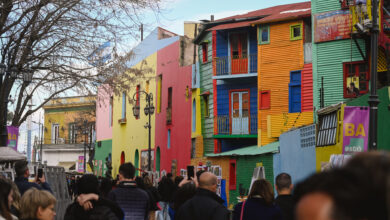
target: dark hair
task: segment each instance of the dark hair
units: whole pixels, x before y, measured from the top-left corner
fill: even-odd
[[[181,206],[182,205],[188,200],[192,198],[196,193],[196,187],[195,185],[192,181],[183,185],[178,189],[174,195],[173,204],[173,209],[177,211],[178,211]]]
[[[184,178],[183,176],[176,176],[174,180],[175,185],[177,188],[180,183]]]
[[[171,178],[168,178],[167,176],[163,176],[158,185],[158,191],[160,194],[162,198],[162,201],[167,202],[171,202],[173,193],[174,193],[175,189],[175,185]]]
[[[143,180],[145,188],[148,188],[153,187],[153,183],[151,177],[147,175],[148,176],[144,176]]]
[[[15,171],[16,175],[16,176],[20,177],[18,176],[23,176],[28,169],[28,162],[24,160],[22,161],[17,161],[14,166]]]
[[[5,179],[1,178],[0,179],[0,215],[6,219],[8,220],[12,220],[11,213],[10,215],[10,210],[8,202],[8,197],[10,193],[12,188],[11,186]]]
[[[104,197],[107,197],[108,193],[112,190],[112,180],[109,178],[105,177],[101,180],[99,189],[100,191],[100,195]]]
[[[135,180],[137,187],[145,190],[145,186],[143,178],[139,176],[138,175],[135,179]]]
[[[276,185],[278,190],[287,189],[289,189],[291,185],[291,176],[289,174],[285,173],[281,173],[276,177],[275,182]]]
[[[129,163],[125,163],[121,165],[120,164],[119,171],[119,172],[123,177],[127,179],[131,179],[134,178],[135,172],[135,168],[132,163],[128,162]]]
[[[86,194],[93,193],[98,194],[99,192],[99,185],[97,177],[91,174],[84,174],[79,180],[77,184],[78,188],[78,194]]]
[[[274,195],[273,188],[271,184],[268,180],[264,179],[257,179],[257,180],[253,182],[248,198],[252,198],[257,195],[261,196],[264,200],[265,200],[266,204],[270,205],[273,203],[274,199]]]

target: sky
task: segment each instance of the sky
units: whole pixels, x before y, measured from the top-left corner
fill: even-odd
[[[162,10],[160,14],[156,15],[152,13],[146,16],[146,23],[153,24],[145,27],[145,36],[158,26],[183,36],[184,26],[184,21],[189,21],[210,20],[210,15],[214,15],[214,19],[219,19],[230,16],[247,13],[247,12],[284,4],[288,4],[301,2],[305,2],[305,0],[242,0],[238,1],[228,0],[162,0]],[[26,151],[27,141],[27,123],[23,123],[19,128],[18,151],[22,152]],[[43,122],[43,110],[42,110],[35,113],[32,120],[38,122]],[[32,143],[35,135],[38,136],[39,127],[36,123],[32,123]],[[137,44],[137,41],[130,44],[133,45]]]
[[[158,21],[150,28],[154,29],[157,25],[175,33],[182,35],[183,33],[183,21],[198,21],[204,19],[210,20],[210,15],[214,15],[215,20],[234,15],[242,14],[247,12],[279,5],[301,2],[306,2],[303,0],[242,0],[238,1],[228,0],[165,0],[163,7],[165,8],[159,16]]]

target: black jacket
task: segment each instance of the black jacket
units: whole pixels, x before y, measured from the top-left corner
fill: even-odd
[[[143,190],[137,187],[135,182],[131,181],[121,181],[117,188],[111,191],[108,195],[108,199],[109,199],[115,202],[120,206],[123,211],[125,215],[125,220],[129,219],[134,220],[148,220],[148,214],[150,209],[149,204],[150,206],[150,200],[148,194]]]
[[[206,220],[229,220],[229,212],[226,207],[222,205],[224,201],[220,197],[214,193],[206,189],[198,188],[195,196],[183,204],[178,211],[177,216],[176,214],[175,220],[201,220],[199,219]]]
[[[21,195],[22,195],[29,189],[33,187],[37,188],[37,189],[41,190],[43,189],[48,191],[52,193],[52,191],[48,183],[46,182],[45,182],[40,185],[36,184],[38,183],[29,182],[27,178],[23,177],[16,177],[14,181],[18,188]]]
[[[79,219],[92,220],[119,220],[123,219],[124,215],[122,211],[118,205],[116,203],[106,199],[99,197],[99,201],[91,201],[93,206],[93,210],[86,211],[76,202],[73,203],[68,206],[65,213],[64,220],[75,220]]]
[[[294,203],[292,195],[280,195],[276,198],[275,202],[280,208],[282,212],[283,218],[285,220],[293,220],[294,218]]]
[[[282,220],[282,215],[281,211],[279,207],[273,204],[271,205],[266,204],[264,199],[262,198],[251,198],[246,200],[244,207],[243,219],[250,220],[255,220],[259,219],[264,220]],[[241,202],[234,207],[233,218],[233,220],[240,220],[242,207],[243,203]]]

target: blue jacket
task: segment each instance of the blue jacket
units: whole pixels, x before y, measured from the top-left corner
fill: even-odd
[[[29,189],[33,187],[34,187],[40,190],[46,190],[52,193],[52,191],[48,183],[46,182],[45,182],[40,185],[36,183],[30,182],[29,182],[27,178],[23,177],[16,177],[14,181],[18,188],[21,195],[22,195]]]
[[[108,198],[113,201],[117,203],[124,213],[125,217],[123,218],[126,220],[148,220],[148,214],[150,209],[149,204],[149,197],[147,192],[137,187],[135,182],[131,181],[122,181],[117,188],[113,190],[108,194]]]
[[[271,205],[267,205],[264,200],[263,198],[249,198],[245,203],[244,208],[243,219],[248,220],[282,220],[282,215],[281,211],[279,207],[273,204]],[[241,213],[243,202],[239,203],[234,207],[233,220],[240,220]]]

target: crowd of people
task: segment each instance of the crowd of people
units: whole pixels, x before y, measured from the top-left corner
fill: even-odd
[[[216,177],[213,173],[199,170],[193,178],[174,177],[170,174],[162,177],[156,188],[153,184],[152,178],[146,174],[135,177],[136,169],[131,163],[124,163],[119,167],[118,181],[113,181],[87,174],[74,181],[70,193],[75,194],[73,202],[67,208],[63,219],[68,220],[78,219],[141,220],[199,220],[203,219],[228,220],[256,219],[273,220],[390,220],[390,158],[389,153],[381,152],[370,152],[356,155],[349,160],[345,166],[317,173],[294,186],[290,175],[286,173],[278,174],[274,181],[277,194],[275,198],[273,185],[266,179],[255,180],[252,184],[247,199],[235,205],[233,211],[224,206],[224,200],[217,195],[218,182]],[[14,182],[8,179],[0,178],[0,220],[28,219],[53,220],[56,214],[55,210],[56,200],[49,185],[46,181],[44,175],[33,182],[28,182],[29,172],[26,161],[22,161],[15,164],[15,172],[17,176]]]

